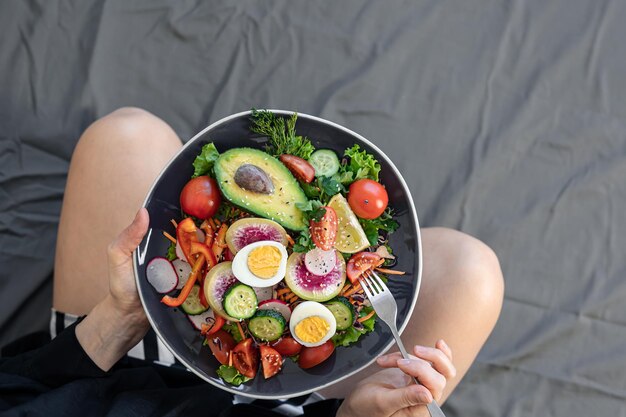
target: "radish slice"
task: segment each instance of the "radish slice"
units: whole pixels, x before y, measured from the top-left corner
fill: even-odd
[[[173,266],[167,258],[160,257],[156,257],[148,263],[146,270],[146,276],[149,283],[154,287],[157,292],[162,294],[167,293],[175,289],[178,283],[178,276],[175,271]]]
[[[326,251],[316,248],[305,254],[304,264],[307,270],[312,274],[320,276],[324,276],[331,272],[335,266],[336,262],[336,253],[334,249]]]
[[[181,260],[185,262],[187,262],[186,258],[179,243],[177,241],[176,246],[176,256]]]
[[[215,319],[214,313],[213,313],[212,309],[208,309],[208,310],[198,315],[187,315],[188,319],[194,327],[194,328],[198,330],[202,330],[202,324],[206,324],[210,325],[214,323]]]
[[[182,289],[187,281],[191,273],[192,267],[186,262],[181,259],[175,259],[172,264],[178,276],[178,284],[175,289]]]
[[[286,302],[276,299],[271,299],[258,303],[258,310],[273,310],[278,312],[284,317],[287,322],[290,320],[291,314],[291,310]]]
[[[269,286],[271,287],[253,287],[254,292],[255,291],[257,298],[257,302],[260,302],[272,299],[273,297],[273,287]]]

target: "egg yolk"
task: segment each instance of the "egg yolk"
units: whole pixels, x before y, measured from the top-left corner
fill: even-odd
[[[330,326],[326,320],[318,316],[312,316],[304,319],[297,324],[295,328],[295,333],[298,338],[307,343],[317,343],[328,333]]]
[[[282,257],[280,250],[273,246],[261,246],[252,250],[249,255],[247,260],[247,264],[250,271],[259,278],[268,279],[274,277],[278,271]]]

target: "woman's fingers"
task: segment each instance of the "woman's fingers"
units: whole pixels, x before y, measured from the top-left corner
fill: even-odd
[[[427,388],[435,399],[440,399],[446,384],[446,378],[432,367],[430,363],[417,357],[416,359],[401,359],[397,361],[398,368],[405,373],[414,377],[418,380],[420,384]]]
[[[432,394],[425,386],[412,384],[407,386],[386,391],[382,397],[386,405],[383,406],[384,409],[396,411],[401,409],[419,405],[424,405],[432,402],[433,398]]]
[[[137,213],[132,223],[125,229],[118,236],[111,244],[108,249],[109,262],[111,262],[111,266],[115,267],[127,263],[132,257],[132,253],[138,246],[147,231],[149,223],[149,216],[147,211],[145,208],[141,208]]]
[[[450,358],[444,351],[437,348],[432,348],[421,346],[414,346],[414,353],[417,357],[429,362],[430,362],[435,369],[446,378],[449,379],[456,377],[456,370]]]
[[[445,341],[441,339],[436,342],[435,347],[439,349],[451,360],[453,359],[452,355],[452,351]]]

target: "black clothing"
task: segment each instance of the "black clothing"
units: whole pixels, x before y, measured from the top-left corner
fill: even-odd
[[[192,373],[174,368],[151,365],[125,357],[108,372],[101,371],[88,356],[77,341],[74,324],[62,332],[53,340],[38,348],[10,357],[3,356],[21,351],[34,341],[39,342],[41,337],[32,336],[4,349],[0,365],[0,416],[24,415],[43,416],[180,416],[229,417],[248,416],[277,417],[281,415],[261,406],[266,402],[232,405],[233,396],[201,380]],[[334,416],[340,404],[339,400],[326,400],[304,407],[305,416]]]

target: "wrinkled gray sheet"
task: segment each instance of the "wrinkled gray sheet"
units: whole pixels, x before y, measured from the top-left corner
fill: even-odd
[[[169,122],[184,140],[220,117],[254,107],[293,109],[331,119],[367,136],[389,154],[408,180],[423,224],[455,227],[481,238],[497,250],[506,277],[506,296],[501,319],[474,366],[445,407],[449,416],[626,416],[626,24],[626,3],[619,1],[526,1],[322,2],[142,1],[82,1],[36,0],[0,2],[0,342],[47,325],[55,234],[69,159],[81,131],[95,119],[123,105],[143,106]]]

